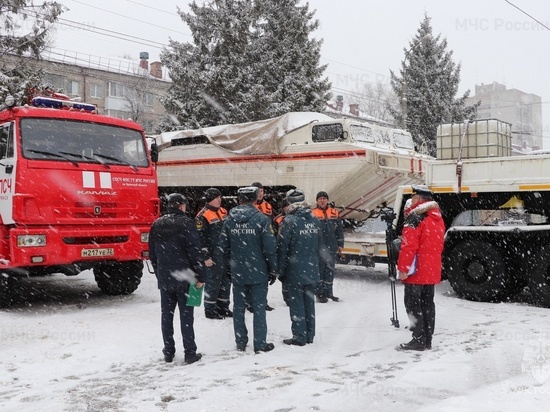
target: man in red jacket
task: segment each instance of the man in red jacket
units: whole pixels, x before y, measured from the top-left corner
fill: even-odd
[[[412,203],[409,209],[405,211],[405,220],[402,235],[402,242],[397,265],[399,279],[404,283],[404,303],[410,322],[412,334],[412,340],[399,346],[400,350],[420,350],[431,349],[433,335],[435,323],[435,310],[434,295],[435,285],[441,282],[441,264],[444,241],[445,227],[438,204],[433,200],[431,191],[425,185],[412,185]]]

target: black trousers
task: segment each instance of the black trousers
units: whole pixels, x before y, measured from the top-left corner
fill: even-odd
[[[186,305],[189,285],[181,286],[160,289],[161,303],[161,326],[164,344],[163,354],[174,355],[175,351],[174,330],[173,321],[176,305],[179,309],[180,323],[184,349],[185,358],[193,357],[196,354],[197,348],[195,341],[194,326],[194,307]]]
[[[404,302],[406,311],[409,318],[413,339],[426,343],[431,343],[435,325],[435,317],[436,313],[434,299],[435,285],[426,285],[404,284]]]

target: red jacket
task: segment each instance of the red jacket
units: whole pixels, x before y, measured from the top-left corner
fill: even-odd
[[[402,236],[402,240],[397,267],[400,272],[408,273],[415,256],[417,257],[416,266],[416,272],[401,282],[408,284],[435,284],[440,283],[441,278],[442,255],[444,243],[445,226],[437,203],[433,201],[425,201],[408,210],[409,214],[405,220]]]

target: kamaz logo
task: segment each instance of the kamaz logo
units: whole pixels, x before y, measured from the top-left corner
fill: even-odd
[[[90,190],[86,191],[82,190],[80,190],[76,192],[79,195],[106,195],[115,196],[117,195],[117,191],[113,191],[95,190]]]
[[[107,172],[82,171],[82,178],[83,188],[98,189],[100,190],[81,190],[77,191],[77,195],[103,195],[116,196],[118,191],[104,190],[101,189],[112,189],[112,184],[111,173]],[[97,211],[94,212],[98,215]]]

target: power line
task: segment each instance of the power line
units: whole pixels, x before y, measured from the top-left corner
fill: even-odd
[[[193,36],[191,34],[185,33],[175,30],[173,30],[165,26],[161,26],[145,21],[137,19],[118,13],[92,5],[88,3],[81,2],[77,0],[72,0],[73,2],[89,7],[105,12],[111,14],[131,20],[141,23],[149,25],[153,27],[160,28],[166,30],[186,36],[191,37]],[[139,3],[134,3],[142,6],[144,6]]]
[[[91,32],[97,34],[114,38],[140,44],[159,48],[166,47],[166,45],[162,43],[151,40],[149,40],[135,36],[129,35],[123,33],[97,27],[81,23],[66,19],[60,18],[55,24],[59,24],[65,26]],[[65,22],[67,23],[62,23],[61,21]]]
[[[526,15],[533,20],[548,30],[550,30],[550,28],[544,24],[534,17],[529,14],[525,11],[511,2],[507,0],[505,0],[506,2],[521,12]]]
[[[322,57],[320,58],[323,60],[325,60],[334,63],[340,64],[340,65],[356,69],[366,72],[384,76],[387,77],[387,76],[377,72],[372,71],[359,67],[340,62]]]
[[[160,12],[172,15],[177,15],[179,14],[175,13],[164,10],[147,5],[135,1],[129,0],[125,0],[125,1],[141,6],[145,8],[148,8],[153,10],[160,11]]]

